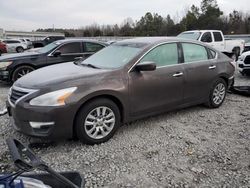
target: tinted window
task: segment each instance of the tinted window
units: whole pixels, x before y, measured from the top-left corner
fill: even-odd
[[[222,36],[220,32],[213,32],[215,42],[223,41]]]
[[[183,43],[182,45],[183,47],[184,61],[186,62],[190,62],[206,60],[208,59],[208,56],[206,48],[200,45],[187,43]]]
[[[202,42],[212,42],[212,36],[210,32],[205,32],[207,33],[204,33],[201,39]]]
[[[151,61],[155,63],[156,63],[157,67],[169,65],[178,64],[178,55],[177,44],[175,43],[171,43],[173,44],[165,44],[157,47],[152,50],[147,54],[145,55],[141,61],[142,62]]]
[[[75,42],[73,43],[69,43],[65,44],[58,49],[62,54],[75,53],[81,53],[81,43],[79,42]]]
[[[85,44],[85,52],[96,52],[103,48],[105,46],[99,45],[101,44],[87,42]]]
[[[20,41],[10,40],[5,40],[7,41],[3,41],[8,44],[20,43]]]

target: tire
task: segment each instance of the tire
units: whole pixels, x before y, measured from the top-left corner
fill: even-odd
[[[0,57],[2,55],[2,51],[0,49]]]
[[[17,47],[16,50],[17,53],[20,53],[24,51],[24,48],[22,47]]]
[[[21,66],[16,68],[13,73],[12,76],[12,77],[11,81],[14,82],[23,76],[36,69],[33,68],[33,67],[25,65],[26,66]]]
[[[237,46],[236,48],[234,48],[232,57],[231,58],[235,60],[236,61],[237,61],[240,54],[240,50]]]
[[[223,103],[225,99],[227,91],[227,87],[228,87],[224,79],[220,78],[214,82],[210,90],[209,98],[207,103],[206,104],[207,107],[212,108],[216,108],[220,107]]]
[[[98,98],[100,99],[95,99],[85,104],[80,110],[77,114],[75,124],[75,131],[76,135],[81,142],[87,144],[91,145],[98,144],[108,141],[114,134],[120,126],[121,122],[120,110],[119,109],[117,105],[111,100],[104,98]],[[102,113],[105,113],[104,118]],[[106,121],[106,124],[103,122]],[[99,108],[99,112],[98,114],[98,110]],[[106,110],[103,109],[105,108]],[[99,114],[99,119],[98,117]]]

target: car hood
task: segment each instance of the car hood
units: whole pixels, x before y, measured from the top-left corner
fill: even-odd
[[[67,81],[76,80],[81,78],[81,79],[86,77],[89,78],[92,76],[96,78],[100,78],[100,74],[104,73],[111,70],[99,69],[88,67],[74,64],[74,62],[67,62],[69,63],[65,63],[54,65],[39,69],[28,74],[24,76],[15,82],[14,85],[19,87],[31,89],[37,89],[44,88],[50,86],[56,86],[63,83]]]
[[[8,61],[11,60],[23,59],[28,58],[35,56],[37,56],[41,53],[39,53],[35,51],[33,52],[27,52],[19,53],[9,54],[2,56],[0,56],[0,62],[3,61],[1,62],[8,60]]]

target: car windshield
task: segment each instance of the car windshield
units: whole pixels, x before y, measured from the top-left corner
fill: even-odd
[[[38,50],[39,53],[46,53],[50,51],[61,44],[60,42],[54,42],[52,43],[51,43],[45,46]]]
[[[176,37],[187,39],[198,40],[201,34],[201,32],[185,32],[180,34]]]
[[[101,50],[95,54],[86,59],[81,62],[82,65],[91,65],[94,67],[106,69],[113,69],[121,67],[125,65],[143,50],[143,47],[147,44],[141,43],[117,43],[113,45],[112,45]]]

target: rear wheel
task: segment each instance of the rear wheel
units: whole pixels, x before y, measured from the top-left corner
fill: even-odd
[[[21,66],[17,68],[16,68],[13,73],[12,76],[12,82],[14,82],[25,75],[33,71],[34,69],[33,67],[29,66]]]
[[[119,127],[121,122],[120,121],[120,113],[119,109],[116,104],[112,101],[108,99],[104,98],[99,98],[101,99],[96,99],[84,105],[77,115],[75,128],[76,134],[80,141],[84,143],[93,145],[94,144],[100,144],[100,143],[108,141],[114,134]]]
[[[223,103],[226,96],[227,89],[227,85],[224,79],[220,78],[216,81],[215,81],[210,91],[208,102],[205,104],[210,108],[217,108],[223,104],[221,103]]]
[[[16,49],[17,53],[20,53],[24,51],[24,48],[22,47],[17,47]]]

